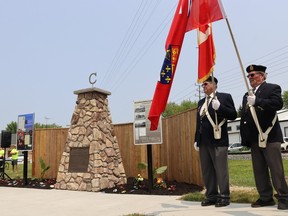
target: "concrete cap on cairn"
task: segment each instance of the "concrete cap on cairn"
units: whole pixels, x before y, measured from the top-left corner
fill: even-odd
[[[101,89],[95,87],[91,87],[91,88],[82,89],[74,91],[73,93],[77,95],[85,93],[97,92],[100,93],[107,95],[111,95],[111,92]]]

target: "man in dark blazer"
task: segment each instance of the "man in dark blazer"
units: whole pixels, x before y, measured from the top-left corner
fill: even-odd
[[[273,190],[270,178],[269,170],[270,170],[273,186],[277,193],[275,196],[278,200],[278,209],[288,209],[288,188],[285,179],[281,150],[281,144],[283,141],[283,137],[277,115],[277,111],[283,108],[283,102],[281,94],[281,87],[278,85],[265,82],[267,76],[266,67],[261,65],[251,65],[246,68],[250,84],[253,90],[248,94],[247,92],[243,97],[240,128],[241,138],[242,145],[251,147],[251,152],[254,176],[257,190],[260,196],[258,200],[250,205],[254,207],[271,206],[276,204],[273,198]],[[254,107],[257,118],[253,117],[253,109],[251,112],[251,106]]]
[[[230,204],[230,190],[229,185],[228,162],[228,146],[229,144],[227,128],[227,120],[234,120],[237,116],[233,100],[230,94],[224,93],[216,92],[218,80],[214,77],[210,76],[202,85],[206,97],[200,100],[198,104],[197,120],[194,146],[197,151],[199,150],[202,173],[203,178],[206,189],[206,194],[205,192],[206,199],[201,202],[201,206],[206,206],[215,205],[215,207],[222,207]]]

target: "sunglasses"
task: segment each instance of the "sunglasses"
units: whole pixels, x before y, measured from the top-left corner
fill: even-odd
[[[252,79],[255,75],[259,74],[263,74],[261,72],[257,73],[258,72],[254,73],[251,73],[247,75],[247,78],[251,77]]]
[[[210,82],[205,82],[200,86],[204,87],[208,85],[209,83]]]
[[[252,78],[257,74],[255,73],[251,73],[253,74],[249,74],[248,73],[247,78],[253,77]]]

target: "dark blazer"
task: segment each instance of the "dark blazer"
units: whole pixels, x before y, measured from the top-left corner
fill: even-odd
[[[197,146],[200,146],[202,143],[206,145],[223,146],[228,146],[229,144],[228,134],[227,129],[227,120],[222,126],[221,135],[221,139],[214,140],[214,136],[213,127],[206,116],[206,114],[201,120],[200,113],[201,108],[205,102],[205,98],[203,98],[198,102],[197,119],[196,129],[195,136],[195,142],[197,142]],[[230,94],[224,93],[216,92],[216,95],[220,103],[220,107],[217,111],[218,121],[218,125],[225,118],[228,120],[233,120],[237,117],[237,113],[234,104],[233,100]],[[215,111],[212,107],[212,101],[209,105],[208,110],[209,113],[215,124]]]
[[[256,98],[254,107],[257,115],[260,126],[264,133],[268,127],[272,125],[273,118],[274,118],[277,111],[283,108],[283,102],[281,94],[281,88],[279,85],[263,82],[259,87],[255,94]],[[251,143],[258,143],[258,135],[259,133],[257,129],[253,119],[249,108],[247,105],[247,101],[248,93],[246,93],[243,98],[241,115],[240,128],[241,139],[242,145],[247,146],[251,146]],[[268,136],[267,142],[283,142],[283,137],[279,122],[278,117],[274,126],[270,132]]]

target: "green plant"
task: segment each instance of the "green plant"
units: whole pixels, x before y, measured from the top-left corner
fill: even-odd
[[[139,170],[143,170],[147,168],[148,164],[143,162],[141,162],[137,164],[137,167]]]
[[[145,187],[144,182],[143,184],[144,179],[139,173],[136,178],[135,176],[134,183],[134,188],[137,189]]]
[[[167,189],[167,185],[165,181],[161,178],[159,177],[160,178],[156,178],[156,181],[154,185],[155,188],[163,189]]]
[[[50,167],[48,164],[48,167],[42,158],[41,156],[40,158],[41,172],[41,179],[43,179],[46,172]]]
[[[156,179],[157,175],[160,174],[164,173],[167,169],[167,166],[160,166],[162,167],[154,168],[153,171],[153,179]],[[140,170],[146,169],[148,166],[148,164],[143,162],[141,162],[137,164],[137,168]]]
[[[155,183],[154,186],[158,188],[167,188],[166,182],[161,178],[157,178],[157,175],[159,175],[163,173],[167,170],[167,166],[160,166],[162,167],[154,168],[153,171],[153,179]],[[137,164],[137,168],[140,170],[146,169],[148,165],[146,164],[148,163],[145,163],[141,162]],[[142,176],[139,174],[138,173],[138,177],[139,179],[139,175]],[[136,176],[135,180],[137,178]]]
[[[167,170],[167,166],[161,166],[163,167],[155,168],[154,167],[153,174],[153,178],[156,179],[157,175],[159,175],[163,173]]]

